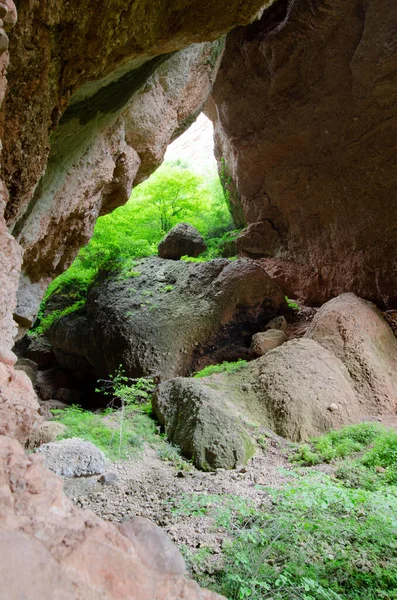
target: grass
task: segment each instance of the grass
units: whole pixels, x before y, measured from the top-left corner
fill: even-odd
[[[77,437],[89,441],[102,450],[108,458],[112,460],[127,459],[132,456],[136,455],[144,449],[146,443],[155,449],[162,460],[170,462],[179,470],[191,470],[191,464],[182,458],[177,448],[166,441],[158,431],[158,427],[151,415],[151,404],[147,403],[137,406],[130,406],[126,408],[123,415],[120,410],[107,409],[101,414],[96,414],[74,405],[64,410],[53,410],[55,420],[66,426],[66,431],[59,439]],[[119,435],[121,423],[121,418],[123,419],[121,445]]]
[[[189,569],[201,585],[224,595],[230,600],[397,600],[397,484],[397,433],[377,423],[362,423],[331,432],[294,448],[292,455],[293,461],[306,466],[332,461],[336,467],[336,475],[331,476],[301,468],[294,470],[293,480],[279,489],[256,486],[263,494],[254,499],[222,494],[191,494],[171,501],[174,514],[190,515],[206,518],[208,533],[223,534],[222,550],[183,548]]]
[[[338,431],[332,431],[322,436],[313,439],[310,443],[297,446],[291,454],[290,457],[291,462],[295,462],[304,466],[311,466],[325,462],[328,463],[336,459],[348,457],[355,453],[359,452],[375,441],[381,439],[386,435],[387,431],[380,423],[370,422],[345,427]]]
[[[377,492],[349,489],[325,475],[313,474],[299,477],[280,490],[267,489],[269,500],[267,507],[258,508],[252,500],[236,496],[218,495],[199,495],[185,496],[174,502],[174,513],[191,514],[209,518],[213,532],[223,530],[226,534],[221,556],[211,563],[211,552],[184,551],[187,562],[200,584],[225,595],[230,600],[254,599],[291,600],[366,600],[397,599],[397,488]]]
[[[235,362],[228,362],[226,361],[220,364],[216,365],[211,365],[204,368],[200,371],[194,374],[193,378],[197,378],[206,377],[218,373],[230,373],[238,371],[244,367],[248,362],[244,360],[240,359]]]

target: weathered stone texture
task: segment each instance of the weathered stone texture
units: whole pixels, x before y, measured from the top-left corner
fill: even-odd
[[[27,598],[34,600],[49,598],[59,600],[165,600],[222,600],[222,596],[200,589],[197,584],[171,571],[162,571],[148,566],[149,560],[142,560],[143,546],[141,541],[139,549],[112,524],[103,521],[90,512],[79,510],[64,496],[60,479],[43,468],[41,458],[37,455],[26,455],[20,445],[14,440],[0,436],[0,486],[1,494],[0,529],[0,574],[3,592],[8,599]]]
[[[278,269],[283,268],[280,259],[296,265],[303,275],[307,270],[307,279],[298,282],[299,292],[307,299],[322,302],[344,291],[352,291],[359,295],[391,306],[397,302],[397,242],[395,189],[397,182],[397,95],[396,74],[397,70],[396,3],[392,0],[279,0],[258,22],[229,34],[213,97],[216,105],[215,125],[217,153],[221,171],[227,167],[232,183],[238,188],[242,210],[250,227],[239,243],[246,254],[278,258]]]

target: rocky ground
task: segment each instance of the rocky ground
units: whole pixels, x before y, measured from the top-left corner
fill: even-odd
[[[170,536],[178,546],[193,551],[199,548],[210,548],[214,561],[221,550],[227,531],[222,529],[215,529],[208,517],[194,514],[175,514],[175,506],[179,505],[184,496],[196,495],[201,496],[216,494],[237,496],[253,500],[258,508],[267,504],[269,497],[266,487],[278,488],[293,478],[295,467],[287,459],[287,444],[283,439],[275,437],[267,440],[267,447],[258,449],[257,453],[247,466],[228,471],[220,469],[215,472],[201,472],[188,464],[182,470],[168,461],[162,460],[154,449],[147,445],[140,454],[128,460],[109,463],[105,479],[110,479],[109,483],[103,483],[99,476],[64,480],[65,493],[77,506],[91,510],[106,520],[116,523],[137,516],[149,518],[162,527]],[[321,470],[332,471],[331,466],[321,466]]]

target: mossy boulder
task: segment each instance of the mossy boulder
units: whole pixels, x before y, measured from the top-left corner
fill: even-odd
[[[154,410],[164,427],[168,439],[179,446],[184,456],[192,460],[197,468],[208,471],[219,468],[232,469],[247,462],[255,452],[255,444],[237,418],[229,413],[227,402],[218,392],[202,384],[200,380],[180,378],[176,378],[160,385],[157,393],[153,401]]]

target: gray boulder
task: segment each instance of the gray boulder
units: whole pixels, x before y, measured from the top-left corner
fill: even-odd
[[[183,256],[197,257],[207,249],[203,238],[199,232],[193,227],[185,223],[180,223],[171,229],[158,246],[158,253],[160,257],[167,259],[179,260]]]
[[[262,329],[269,320],[286,308],[283,292],[259,265],[248,259],[231,260],[217,259],[202,263],[189,263],[150,257],[137,262],[131,275],[103,274],[89,292],[84,310],[65,316],[55,323],[49,332],[57,359],[61,366],[68,369],[73,365],[83,371],[88,363],[99,377],[105,377],[123,364],[130,377],[158,374],[161,380],[188,374],[198,365],[201,369],[203,356],[210,363],[235,360],[239,357],[250,358],[250,346],[252,334]],[[223,355],[211,360],[220,347]],[[74,387],[62,384],[57,387]]]
[[[264,355],[268,352],[288,341],[288,337],[284,331],[277,329],[269,329],[269,330],[255,334],[252,338],[251,349],[254,355],[259,357]]]
[[[71,438],[42,445],[38,448],[38,452],[44,454],[46,467],[58,475],[66,477],[76,477],[100,474],[104,473],[106,469],[106,461],[103,452],[90,442],[77,438]]]
[[[164,427],[168,440],[180,446],[182,453],[189,458],[193,458],[196,466],[202,469],[231,468],[246,461],[252,454],[252,443],[249,438],[262,427],[292,441],[305,441],[313,437],[346,424],[360,421],[367,416],[355,391],[354,384],[347,368],[337,356],[315,341],[308,339],[300,339],[287,342],[258,359],[252,361],[241,370],[231,373],[222,373],[198,379],[177,378],[160,385],[153,402],[154,411]]]
[[[245,464],[253,455],[255,451],[255,445],[239,422],[238,418],[229,409],[229,402],[221,390],[214,390],[200,379],[175,378],[160,385],[158,391],[153,400],[153,408],[160,422],[164,425],[166,434],[169,440],[180,447],[181,451],[187,458],[192,459],[197,468],[208,471],[220,468],[231,469],[240,464]]]

